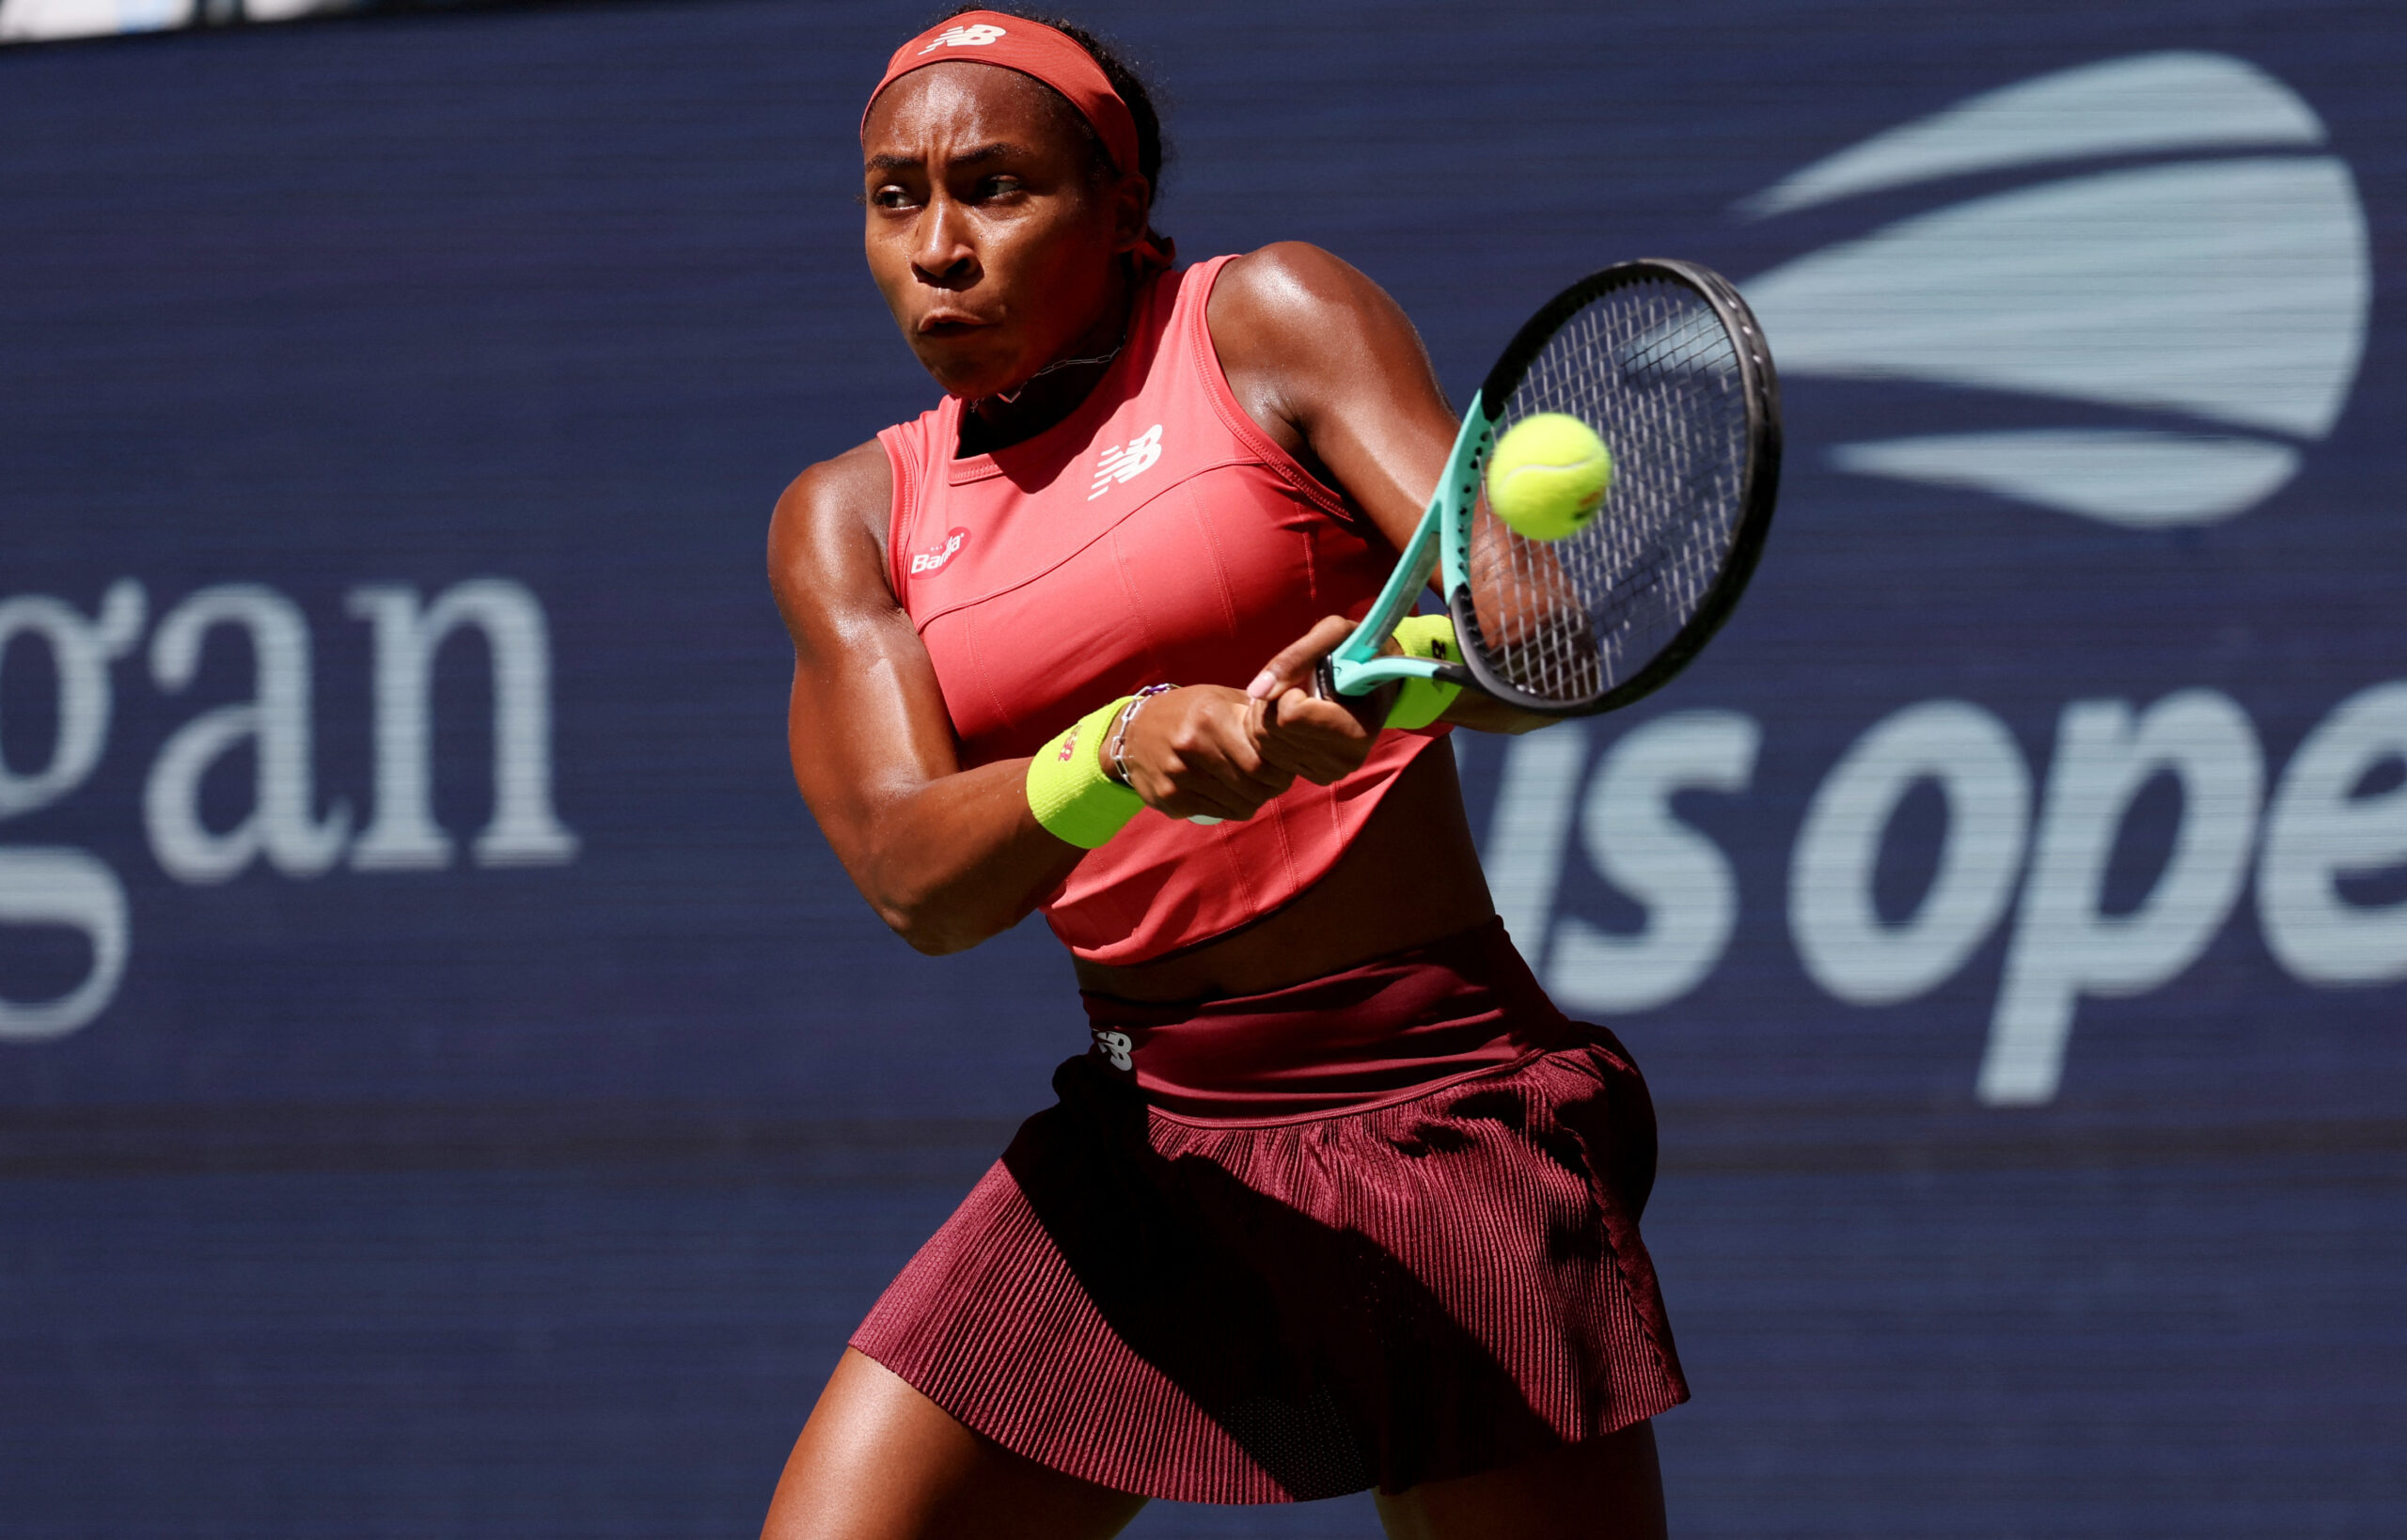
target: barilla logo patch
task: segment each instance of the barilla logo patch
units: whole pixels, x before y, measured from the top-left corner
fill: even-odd
[[[968,46],[983,46],[991,44],[1005,35],[1006,29],[989,23],[947,28],[919,53],[922,55],[942,47]]]
[[[1152,467],[1160,458],[1163,427],[1156,423],[1135,437],[1127,445],[1105,448],[1100,456],[1089,499],[1099,498],[1115,482],[1125,482]]]
[[[913,554],[908,573],[913,576],[932,574],[942,570],[966,542],[969,531],[960,526],[948,531],[943,541],[930,549]]]

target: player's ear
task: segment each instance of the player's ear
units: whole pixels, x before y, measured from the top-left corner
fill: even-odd
[[[1134,250],[1145,238],[1150,216],[1151,186],[1142,175],[1131,172],[1122,174],[1109,189],[1113,218],[1113,249],[1117,254]]]

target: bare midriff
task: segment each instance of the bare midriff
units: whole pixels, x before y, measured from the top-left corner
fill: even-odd
[[[1151,961],[1124,966],[1075,961],[1080,989],[1133,1000],[1172,1001],[1255,994],[1294,984],[1462,932],[1487,920],[1495,913],[1465,813],[1452,753],[1441,746],[1418,756],[1387,791],[1370,820],[1325,876],[1286,905],[1249,926]]]

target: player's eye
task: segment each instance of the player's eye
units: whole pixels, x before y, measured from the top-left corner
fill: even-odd
[[[976,185],[974,196],[982,200],[1009,196],[1023,190],[1024,184],[1016,176],[1006,174],[996,174],[982,178]]]
[[[871,190],[863,199],[872,207],[881,209],[901,209],[912,206],[912,198],[907,190],[896,184],[889,183]]]

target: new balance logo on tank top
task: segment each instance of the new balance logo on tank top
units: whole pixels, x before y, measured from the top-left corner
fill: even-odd
[[[1155,278],[1139,298],[1126,344],[1103,381],[1070,417],[1031,440],[985,455],[958,459],[959,400],[879,433],[893,469],[889,579],[928,648],[967,766],[1030,754],[1089,709],[1155,682],[1243,687],[1270,657],[1326,614],[1363,615],[1394,560],[1393,549],[1365,518],[1263,434],[1230,392],[1208,337],[1204,305],[1227,257]],[[1248,821],[1200,826],[1147,810],[1083,861],[1044,905],[1049,924],[1078,956],[1109,964],[1139,963],[1229,931],[1282,906],[1328,872],[1400,773],[1435,737],[1389,731],[1359,771],[1330,788],[1300,781]]]

